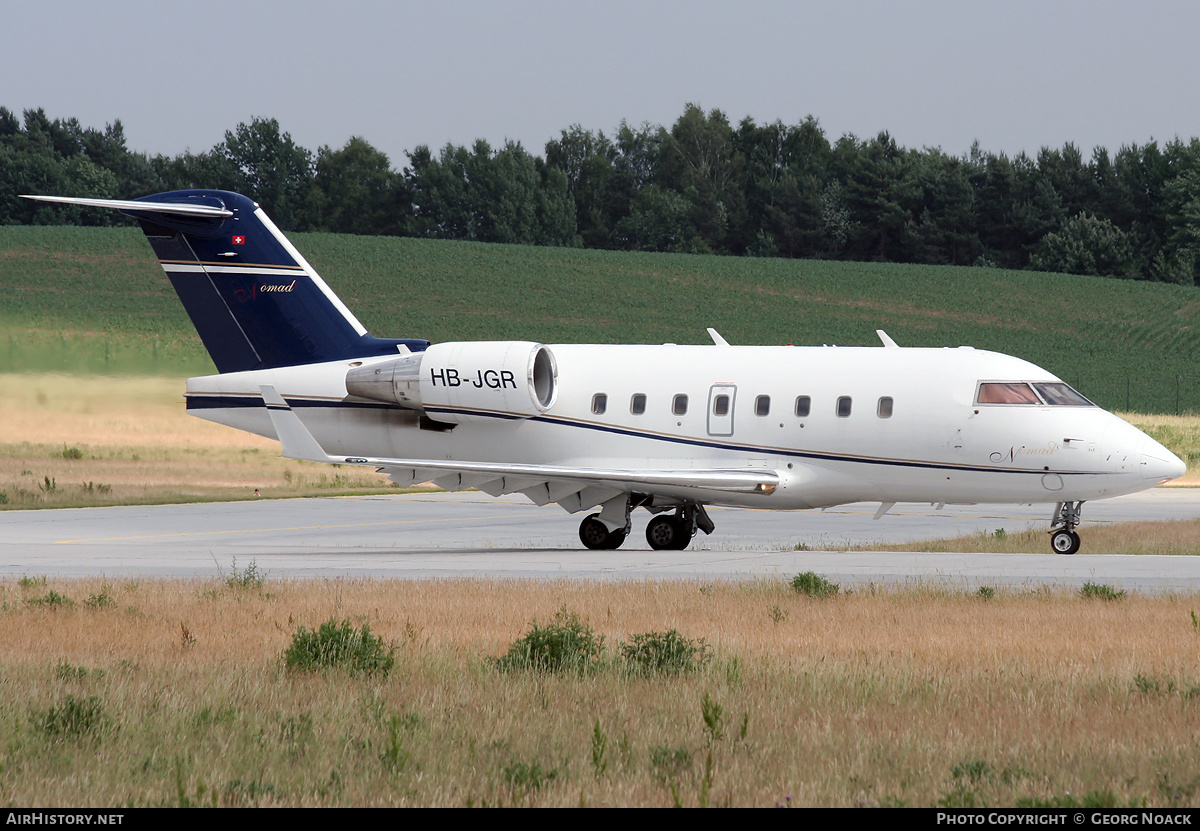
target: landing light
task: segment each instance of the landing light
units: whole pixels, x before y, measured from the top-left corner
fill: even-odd
[[[776,489],[776,484],[772,483],[760,483],[755,488],[756,492],[768,495],[772,494]]]

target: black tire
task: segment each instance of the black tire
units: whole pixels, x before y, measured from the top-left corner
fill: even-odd
[[[627,529],[620,529],[610,532],[607,527],[599,519],[599,514],[593,514],[582,521],[579,528],[579,537],[584,546],[593,550],[613,550],[617,548],[624,542],[627,535]]]
[[[1081,542],[1078,534],[1074,531],[1060,530],[1053,533],[1051,539],[1051,548],[1055,553],[1065,555],[1073,555],[1079,550]]]
[[[646,528],[646,540],[654,550],[684,550],[690,542],[690,535],[686,533],[684,523],[676,517],[668,516],[659,516],[652,519]]]
[[[675,523],[671,517],[665,516],[659,516],[651,519],[646,529],[646,539],[651,548],[657,550],[664,550],[671,549],[674,545],[676,533]]]

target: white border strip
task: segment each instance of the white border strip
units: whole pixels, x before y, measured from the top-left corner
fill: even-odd
[[[302,268],[307,275],[325,296],[353,327],[360,336],[367,334],[367,330],[329,287],[300,253],[274,224],[260,207],[253,213],[267,229]]]
[[[297,273],[295,269],[285,269],[266,267],[209,266],[162,263],[162,269],[168,273],[205,273],[240,274],[260,276],[286,277],[290,275],[294,277]]]

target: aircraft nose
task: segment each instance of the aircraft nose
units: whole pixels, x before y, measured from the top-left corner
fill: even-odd
[[[1141,465],[1144,479],[1164,482],[1179,478],[1186,473],[1186,463],[1155,440],[1147,436],[1143,444]]]
[[[1163,483],[1183,476],[1186,472],[1186,464],[1172,452],[1150,436],[1125,421],[1113,416],[1105,429],[1102,442],[1103,458],[1107,459],[1117,472],[1140,474],[1147,487],[1153,487],[1152,483]]]

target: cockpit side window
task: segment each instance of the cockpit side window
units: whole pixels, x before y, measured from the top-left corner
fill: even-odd
[[[1010,404],[1037,405],[1041,403],[1029,384],[1022,382],[987,382],[980,383],[975,403],[984,404]]]
[[[1096,406],[1068,385],[1064,383],[1034,383],[1034,388],[1047,404],[1055,406]]]

